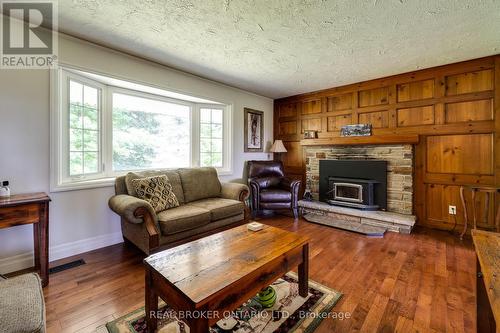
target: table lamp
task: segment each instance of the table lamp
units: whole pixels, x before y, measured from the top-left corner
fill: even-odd
[[[284,145],[282,140],[275,140],[273,144],[270,149],[270,152],[279,154],[278,155],[280,161],[281,159],[281,153],[283,153],[287,152],[287,150]]]

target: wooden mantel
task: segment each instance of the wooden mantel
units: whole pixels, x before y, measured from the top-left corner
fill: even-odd
[[[378,145],[401,144],[418,144],[419,140],[419,135],[415,134],[401,135],[402,134],[392,135],[379,135],[369,136],[347,137],[332,137],[328,138],[308,139],[304,139],[300,141],[301,146],[336,145],[342,146],[347,145]]]

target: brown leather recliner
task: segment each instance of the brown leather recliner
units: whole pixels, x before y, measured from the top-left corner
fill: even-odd
[[[248,167],[249,185],[251,190],[252,210],[253,217],[262,210],[281,210],[288,209],[292,210],[294,217],[298,219],[298,201],[300,184],[300,180],[291,180],[285,177],[283,165],[281,161],[248,161]]]

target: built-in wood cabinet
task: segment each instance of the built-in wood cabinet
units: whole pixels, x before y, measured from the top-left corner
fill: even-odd
[[[379,79],[275,100],[275,138],[284,140],[288,153],[282,155],[286,170],[292,177],[304,179],[305,163],[304,148],[300,144],[305,130],[317,130],[319,139],[339,137],[341,127],[348,124],[365,123],[372,124],[374,136],[418,134],[421,138],[415,148],[414,208],[419,224],[451,230],[455,221],[454,217],[448,214],[448,205],[454,205],[458,208],[457,224],[463,223],[459,192],[460,185],[469,184],[500,185],[500,55],[493,56]],[[485,211],[483,199],[479,198],[477,205],[480,210]],[[499,197],[487,209],[493,210],[499,202]]]

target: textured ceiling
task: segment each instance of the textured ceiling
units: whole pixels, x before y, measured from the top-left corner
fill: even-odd
[[[273,98],[277,98],[449,63],[500,53],[500,0],[365,0],[254,0],[59,0],[59,27],[63,32],[155,61],[191,73]]]

